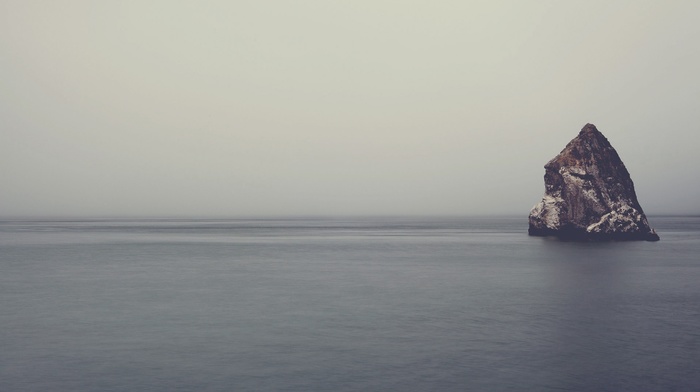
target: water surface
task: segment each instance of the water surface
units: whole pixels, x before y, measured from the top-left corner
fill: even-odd
[[[650,217],[650,221],[663,238],[660,242],[576,243],[526,236],[526,217],[499,218],[414,218],[46,221],[0,220],[0,390],[7,391],[354,391],[358,390],[445,391],[698,391],[700,387],[700,217]]]

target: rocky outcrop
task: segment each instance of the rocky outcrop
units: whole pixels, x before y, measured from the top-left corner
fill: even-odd
[[[529,234],[539,236],[556,236],[563,239],[578,240],[642,240],[657,241],[659,237],[651,227],[637,199],[633,183],[627,170],[616,151],[602,133],[592,124],[586,124],[577,136],[554,158],[545,165],[545,196],[531,211],[529,217]]]

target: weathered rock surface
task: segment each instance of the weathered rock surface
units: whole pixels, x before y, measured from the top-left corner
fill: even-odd
[[[529,234],[539,236],[556,236],[563,239],[578,240],[644,240],[655,241],[660,239],[650,225],[637,199],[633,183],[627,170],[616,151],[605,137],[591,124],[586,124],[577,136],[554,158],[545,165],[545,196],[531,211],[529,217]]]

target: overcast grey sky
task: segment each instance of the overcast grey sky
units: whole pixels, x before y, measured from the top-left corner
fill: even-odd
[[[700,212],[700,22],[700,1],[305,1],[0,1],[0,216],[76,215],[80,216],[434,214],[526,214],[543,195],[543,166],[588,122],[594,123],[610,140],[631,172],[641,205],[648,214]]]

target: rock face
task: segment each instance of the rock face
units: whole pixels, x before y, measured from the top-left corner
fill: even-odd
[[[641,240],[656,241],[660,238],[649,225],[646,217],[637,199],[633,183],[627,170],[616,151],[605,137],[591,124],[586,124],[577,136],[555,157],[545,165],[545,196],[531,211],[529,217],[529,234],[537,236],[554,236],[571,240]]]

